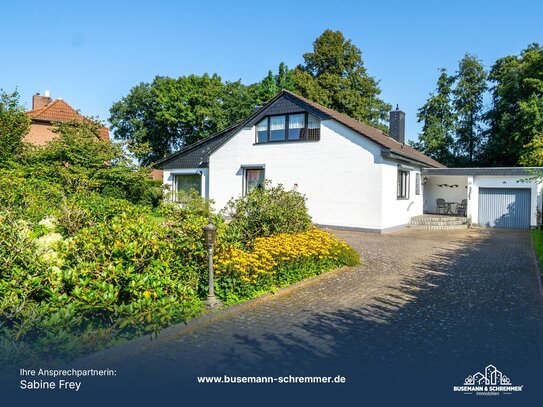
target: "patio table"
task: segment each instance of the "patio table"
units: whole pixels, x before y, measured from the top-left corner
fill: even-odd
[[[456,204],[457,206],[458,202],[444,202],[444,203],[446,206],[446,212],[445,210],[444,214],[449,214],[454,215],[454,212],[452,210],[452,205],[455,204]]]

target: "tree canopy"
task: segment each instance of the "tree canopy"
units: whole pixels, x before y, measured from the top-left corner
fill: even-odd
[[[488,163],[500,166],[507,166],[516,165],[520,163],[526,165],[537,165],[537,160],[531,164],[529,157],[537,155],[540,144],[537,140],[543,133],[543,47],[538,44],[531,44],[519,54],[498,59],[492,67],[489,76],[491,84],[492,106],[486,114],[486,118],[488,125],[488,143],[485,149],[485,158]]]
[[[255,109],[271,99],[284,88],[325,106],[386,131],[388,127],[388,113],[392,106],[381,99],[379,81],[367,72],[362,56],[362,51],[339,31],[326,30],[314,41],[312,51],[303,54],[303,63],[290,70],[285,63],[280,63],[275,74],[272,70],[259,82],[244,86],[240,81],[232,82],[224,81],[217,74],[191,75],[174,78],[158,76],[150,83],[141,83],[133,87],[127,95],[110,108],[112,129],[116,138],[127,141],[128,146],[142,164],[150,165],[182,147],[215,133],[251,115]],[[487,73],[482,63],[475,55],[467,54],[459,61],[457,71],[450,75],[444,68],[440,71],[435,90],[418,110],[417,116],[422,128],[418,141],[411,144],[426,154],[448,166],[500,166],[531,165],[540,152],[539,138],[543,138],[543,48],[538,44],[532,44],[519,54],[498,59]],[[490,106],[485,106],[485,97],[490,93],[491,99]]]
[[[151,164],[182,147],[215,133],[249,116],[259,106],[273,98],[277,93],[284,89],[292,91],[319,103],[355,118],[386,130],[388,113],[392,106],[379,99],[380,91],[377,80],[368,74],[363,64],[361,51],[338,31],[327,30],[313,43],[313,52],[304,54],[304,63],[291,70],[286,64],[280,63],[276,74],[270,71],[260,82],[246,86],[240,82],[225,82],[216,74],[192,75],[175,78],[157,76],[151,83],[141,83],[132,88],[128,94],[112,106],[110,121],[116,138],[127,141],[130,147],[142,164]]]
[[[0,88],[0,165],[10,160],[23,150],[23,139],[30,129],[30,118],[24,113],[24,109],[19,104],[19,96],[17,90],[11,93],[7,93]]]
[[[454,101],[454,107],[457,115],[456,122],[456,146],[458,162],[462,166],[471,166],[480,161],[479,158],[483,144],[482,124],[483,110],[483,98],[484,94],[487,89],[486,79],[487,75],[481,61],[476,57],[467,53],[459,63],[458,71],[455,78],[456,86],[453,91]]]
[[[205,74],[201,76],[193,75],[183,76],[176,79],[158,76],[150,83],[141,83],[133,88],[128,94],[110,108],[112,128],[117,138],[127,141],[141,163],[146,165],[157,161],[176,150],[223,129],[249,115],[254,107],[254,98],[240,82],[223,82],[219,76]]]
[[[313,51],[303,54],[304,63],[298,66],[292,73],[295,91],[307,98],[354,118],[385,130],[388,128],[387,119],[392,106],[379,98],[381,92],[378,80],[368,74],[363,62],[361,50],[354,45],[351,40],[346,40],[340,31],[327,30],[313,42]]]
[[[441,69],[441,73],[438,79],[435,93],[432,93],[427,101],[417,112],[418,121],[423,123],[422,133],[419,136],[418,142],[412,143],[414,147],[424,152],[432,158],[448,166],[455,164],[455,158],[453,153],[454,145],[454,138],[456,115],[454,111],[451,99],[452,87],[455,77],[449,75],[445,69]]]

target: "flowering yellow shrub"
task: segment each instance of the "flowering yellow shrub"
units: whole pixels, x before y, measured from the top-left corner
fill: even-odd
[[[250,251],[237,248],[230,248],[220,253],[216,258],[216,273],[219,277],[223,275],[237,275],[242,282],[249,283],[256,283],[259,278],[276,273],[283,266],[307,261],[332,263],[336,265],[341,265],[340,257],[341,253],[347,250],[353,251],[347,244],[331,234],[313,227],[309,231],[292,234],[283,233],[267,237],[256,238]]]

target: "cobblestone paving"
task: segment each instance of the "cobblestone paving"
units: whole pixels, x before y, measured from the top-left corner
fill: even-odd
[[[162,340],[140,346],[130,345],[85,359],[79,363],[115,367],[126,376],[135,377],[141,387],[158,382],[170,389],[180,388],[184,382],[194,383],[197,375],[259,375],[346,376],[350,387],[319,392],[315,389],[310,392],[324,399],[338,394],[363,395],[365,400],[399,391],[398,397],[433,396],[469,396],[452,393],[452,386],[462,385],[465,377],[493,364],[516,383],[525,385],[524,396],[541,391],[542,379],[543,308],[538,273],[528,231],[472,229],[458,232],[436,232],[404,230],[384,235],[342,231],[335,232],[361,253],[362,265],[356,268],[336,271],[236,312],[217,317]],[[213,389],[201,385],[200,389],[216,393],[220,386]]]

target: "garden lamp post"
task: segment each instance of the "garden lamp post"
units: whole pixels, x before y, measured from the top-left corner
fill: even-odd
[[[208,296],[205,304],[211,308],[219,307],[221,304],[220,300],[217,299],[214,292],[214,281],[213,258],[213,247],[216,242],[217,232],[217,227],[211,223],[211,218],[209,224],[203,227],[205,242],[208,248]]]

